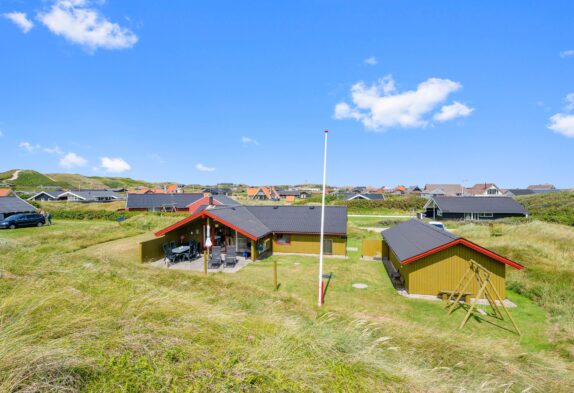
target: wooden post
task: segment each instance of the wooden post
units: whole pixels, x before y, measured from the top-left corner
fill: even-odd
[[[460,326],[459,329],[462,329],[465,325],[469,318],[472,313],[473,310],[478,302],[480,298],[480,297],[486,288],[488,281],[485,281],[478,292],[474,302],[472,303],[470,308]]]
[[[208,275],[207,274],[207,252],[208,251],[204,250],[204,274]]]
[[[277,262],[275,259],[273,263],[274,265],[274,289],[277,290],[278,290],[278,277],[277,266]]]
[[[456,298],[452,304],[449,309],[448,315],[450,315],[454,310],[456,306],[459,302],[462,296],[469,284],[472,280],[473,276],[471,274],[467,280],[465,284],[459,292]],[[454,291],[453,294],[455,293]]]
[[[491,287],[493,290],[496,296],[500,302],[502,307],[508,316],[517,332],[519,335],[520,337],[521,335],[521,333],[512,317],[510,313],[504,304],[503,301],[498,293],[498,292],[495,287],[492,283],[490,283]]]

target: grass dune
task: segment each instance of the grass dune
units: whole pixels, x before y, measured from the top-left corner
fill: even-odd
[[[159,269],[137,263],[137,243],[153,229],[167,224],[168,217],[135,217],[124,223],[68,221],[47,228],[0,232],[0,391],[277,391],[354,391],[427,392],[460,391],[487,392],[510,391],[572,391],[574,384],[572,358],[568,353],[568,312],[552,312],[553,298],[544,301],[511,291],[511,299],[520,305],[513,313],[526,334],[522,339],[482,321],[472,321],[464,331],[455,329],[463,315],[447,316],[439,303],[407,300],[394,292],[380,263],[360,261],[354,251],[348,260],[327,259],[326,268],[334,273],[323,309],[315,308],[316,257],[277,256],[252,264],[237,274],[203,275],[198,273]],[[523,238],[543,230],[534,223],[521,227],[503,228],[503,236],[490,238],[488,230],[479,226],[460,227],[460,232],[488,246],[531,259],[529,269],[569,271],[573,259],[569,249],[560,245],[565,236],[561,228],[546,228],[543,243],[513,246],[511,238]],[[544,284],[544,272],[512,275],[512,282],[522,283],[525,289]],[[356,227],[350,228],[350,245],[357,245],[362,237],[373,236]],[[280,291],[272,290],[272,261],[279,262]],[[553,265],[551,252],[561,252],[568,261]],[[362,291],[351,288],[352,282],[366,282],[370,287]],[[545,257],[528,247],[547,248]]]

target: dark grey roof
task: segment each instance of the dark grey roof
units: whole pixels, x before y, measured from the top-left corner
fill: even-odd
[[[123,199],[123,196],[111,190],[70,190],[59,195],[59,198],[65,194],[72,194],[76,195],[80,197],[86,201],[96,201],[100,198],[108,198]]]
[[[38,211],[35,207],[18,197],[0,197],[0,213],[4,214],[25,213],[32,213]]]
[[[527,195],[534,194],[534,191],[529,189],[508,189],[507,191],[511,193],[516,196]]]
[[[410,220],[396,225],[389,229],[382,231],[383,238],[401,262],[408,259],[449,243],[460,237],[444,230],[439,229],[433,226],[416,219]]]
[[[266,235],[273,231],[264,224],[245,206],[241,205],[225,207],[215,207],[210,209],[206,209],[206,211],[235,226],[258,238]]]
[[[385,199],[385,195],[381,193],[369,193],[365,194],[361,194],[370,200],[381,200]]]
[[[47,195],[48,196],[53,199],[57,199],[61,192],[57,192],[49,191],[51,192],[45,191],[40,191],[31,197],[26,200],[33,200],[39,196],[43,194]]]
[[[204,197],[203,193],[183,193],[181,194],[128,194],[126,207],[129,209],[157,209],[163,206],[174,206],[179,209],[183,209]],[[237,202],[224,195],[214,195],[213,199],[224,205],[234,205],[238,204]]]
[[[519,214],[527,214],[527,212],[522,205],[521,205],[512,198],[504,196],[498,197],[491,196],[477,197],[473,196],[465,197],[458,197],[437,196],[432,197],[439,209],[446,213],[496,213]]]
[[[321,206],[246,206],[246,208],[273,232],[282,233],[320,233]],[[346,235],[347,231],[347,208],[343,206],[325,206],[325,233]]]
[[[300,191],[296,190],[278,190],[279,195],[282,196],[298,196],[302,193]]]

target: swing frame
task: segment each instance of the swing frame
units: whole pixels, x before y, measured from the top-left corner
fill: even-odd
[[[448,298],[447,303],[445,307],[448,307],[448,315],[452,314],[470,283],[475,279],[479,288],[475,299],[471,302],[470,307],[459,327],[460,330],[465,326],[473,311],[483,295],[490,305],[493,310],[496,317],[500,317],[504,321],[504,317],[497,302],[497,299],[500,305],[510,320],[517,334],[521,336],[522,334],[500,296],[496,288],[492,283],[491,278],[492,273],[474,260],[468,260],[469,266],[462,277],[455,289]]]

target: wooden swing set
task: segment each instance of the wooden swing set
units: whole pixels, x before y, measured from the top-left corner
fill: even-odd
[[[489,303],[496,317],[505,320],[499,306],[500,305],[510,320],[519,337],[521,335],[520,331],[500,296],[497,290],[491,281],[491,272],[473,260],[468,260],[469,266],[456,288],[451,292],[447,301],[448,315],[452,314],[467,289],[472,281],[476,280],[478,291],[475,299],[472,301],[468,311],[459,328],[462,329],[465,325],[483,296]]]

